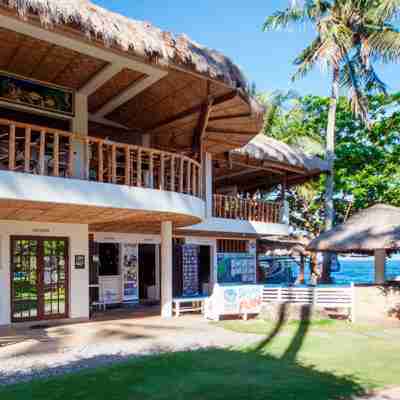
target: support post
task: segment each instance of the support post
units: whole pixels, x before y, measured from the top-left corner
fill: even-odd
[[[88,136],[88,107],[87,96],[77,93],[75,95],[75,116],[72,121],[72,129],[73,133],[78,134],[82,136]],[[74,160],[73,165],[73,177],[80,179],[88,179],[88,171],[86,171],[86,167],[88,164],[88,160],[86,160],[89,152],[86,151],[86,147],[89,144],[75,139],[72,142]]]
[[[210,153],[204,153],[202,160],[202,175],[203,183],[202,185],[203,191],[202,195],[205,201],[206,205],[206,213],[205,217],[207,219],[212,217],[213,203],[213,197],[212,166],[212,157]]]
[[[375,275],[375,283],[377,284],[381,284],[385,283],[386,277],[386,251],[383,249],[376,249],[374,253]]]
[[[172,317],[172,285],[173,287],[172,278],[172,270],[173,272],[172,263],[172,222],[168,221],[161,223],[161,263],[162,261],[161,270],[161,316],[164,318],[168,318]]]

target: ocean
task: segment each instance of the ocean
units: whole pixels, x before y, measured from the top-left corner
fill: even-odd
[[[350,284],[351,282],[361,284],[374,282],[374,257],[338,257],[339,264],[336,270],[331,273],[333,279],[333,283],[338,284]],[[282,273],[275,274],[275,279],[271,279],[270,283],[287,283],[295,281],[299,273],[298,263],[285,261],[281,264],[282,268],[279,268]],[[396,255],[391,258],[387,258],[386,267],[386,278],[389,280],[400,276],[400,256]],[[307,284],[309,282],[310,274],[309,268],[307,264],[305,272],[305,278]]]

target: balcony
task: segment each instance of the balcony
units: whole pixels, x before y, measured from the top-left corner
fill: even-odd
[[[278,235],[288,235],[289,231],[289,227],[288,208],[286,203],[278,202],[267,202],[258,200],[242,199],[237,197],[214,194],[213,196],[212,215],[202,223],[194,225],[184,229],[194,233],[202,234],[211,233],[214,235],[223,234],[228,234],[232,236],[239,237]]]
[[[140,219],[151,211],[172,219],[183,225],[201,220],[204,214],[204,203],[201,199],[202,195],[201,167],[198,162],[186,156],[164,151],[115,142],[95,137],[78,135],[68,132],[22,123],[0,119],[0,173],[2,177],[0,188],[0,200],[15,200],[88,206],[104,208],[117,209],[121,211],[117,216],[112,213],[107,214],[110,219],[132,217]],[[103,221],[94,214],[90,221]],[[130,213],[134,209],[136,214]],[[83,218],[82,223],[88,218]]]
[[[280,223],[283,207],[281,202],[267,202],[258,200],[244,199],[237,197],[214,194],[213,199],[213,217],[218,218],[223,218],[247,221],[261,222],[266,223]]]
[[[0,119],[0,169],[46,176],[69,178],[80,177],[85,180],[164,190],[201,197],[201,184],[200,163],[187,157],[164,151],[110,141],[94,137],[77,135],[62,131]],[[86,150],[85,161],[82,171],[77,171],[76,165],[76,152],[77,142]]]

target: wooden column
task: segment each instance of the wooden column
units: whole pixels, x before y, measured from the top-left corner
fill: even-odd
[[[386,251],[383,249],[377,249],[374,251],[374,255],[375,277],[375,283],[377,284],[381,284],[385,283],[386,277]]]
[[[212,169],[212,155],[209,153],[204,153],[202,159],[202,182],[203,180],[202,186],[203,192],[199,194],[202,196],[206,203],[206,213],[205,218],[212,218],[213,202],[213,192]]]
[[[83,136],[88,136],[88,113],[87,96],[77,93],[75,96],[75,116],[72,121],[72,132]],[[87,161],[88,153],[86,147],[89,144],[79,140],[75,139],[72,142],[72,149],[74,157],[73,168],[73,177],[80,179],[86,179],[87,172],[86,167],[88,164],[88,159]]]
[[[173,293],[172,289],[173,285],[172,276],[173,271],[172,258],[173,254],[172,251],[173,247],[172,242],[172,222],[168,221],[169,222],[162,222],[161,225],[161,294],[161,316],[164,318],[168,318],[172,317],[172,297]]]

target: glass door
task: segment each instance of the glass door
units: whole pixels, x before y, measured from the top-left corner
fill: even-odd
[[[11,298],[12,318],[13,322],[38,320],[67,317],[68,313],[68,240],[64,238],[14,237],[11,240],[11,280],[12,294]]]

